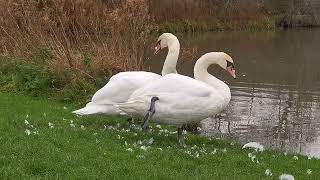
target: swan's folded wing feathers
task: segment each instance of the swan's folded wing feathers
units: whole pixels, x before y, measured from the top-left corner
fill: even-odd
[[[114,81],[127,77],[131,77],[135,76],[147,78],[149,77],[152,78],[162,77],[159,75],[151,72],[139,71],[128,71],[126,72],[121,72],[112,76],[109,80],[110,83],[110,81]]]
[[[210,90],[204,89],[200,89],[196,91],[188,91],[190,92],[186,95],[190,95],[194,97],[200,97],[198,98],[203,97],[209,97],[212,92],[208,91]]]
[[[212,87],[204,83],[191,78],[186,76],[175,74],[169,74],[161,78],[157,79],[151,83],[135,91],[130,97],[134,97],[149,94],[153,92],[155,94],[168,92],[169,93],[177,92],[186,94],[187,95],[204,97],[202,96],[208,96],[211,92],[212,94]]]
[[[143,86],[149,82],[150,81],[158,78],[162,76],[153,73],[147,72],[143,72],[137,71],[139,72],[123,72],[113,76],[110,80],[105,86],[100,89],[93,95],[92,100],[95,104],[109,104],[127,101],[131,94],[137,89]]]

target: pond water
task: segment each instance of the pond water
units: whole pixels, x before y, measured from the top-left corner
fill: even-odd
[[[202,121],[203,134],[213,136],[230,136],[241,143],[245,143],[253,141],[262,143],[266,147],[320,157],[320,33],[320,29],[302,29],[300,30],[293,30],[270,32],[220,32],[196,34],[178,34],[182,50],[181,56],[178,63],[178,72],[185,75],[192,76],[194,63],[202,54],[212,51],[223,51],[231,55],[235,63],[238,78],[234,80],[224,71],[217,67],[210,67],[210,73],[227,83],[231,89],[232,99],[227,109],[218,116]],[[148,63],[152,71],[160,73],[166,53],[164,50],[160,55],[151,57]]]

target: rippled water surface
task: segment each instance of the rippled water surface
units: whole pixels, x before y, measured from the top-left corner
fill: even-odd
[[[210,72],[214,75],[227,83],[231,89],[232,99],[228,107],[221,115],[203,122],[204,132],[209,135],[216,136],[226,135],[230,136],[242,143],[253,141],[259,142],[268,147],[320,157],[320,34],[320,29],[306,29],[302,30],[295,30],[272,32],[233,32],[177,35],[180,40],[182,51],[178,66],[178,70],[180,74],[192,76],[194,63],[204,52],[217,51],[224,51],[233,57],[236,67],[238,79],[234,80],[224,71],[217,67],[210,67]],[[159,56],[151,58],[148,63],[152,71],[160,72],[166,52],[162,52]]]

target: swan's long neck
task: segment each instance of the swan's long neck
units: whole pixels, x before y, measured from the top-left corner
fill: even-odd
[[[212,75],[208,73],[208,67],[213,64],[217,64],[219,60],[220,59],[216,57],[211,55],[208,53],[199,58],[196,63],[194,69],[194,78],[197,80],[202,81],[206,83],[214,88],[220,92],[225,93],[225,95],[231,96],[230,95],[230,88],[222,81]]]
[[[178,40],[179,39],[175,39],[169,44],[168,45],[168,53],[165,61],[163,67],[162,72],[162,76],[166,75],[167,74],[173,73],[177,73],[176,67],[179,55],[180,48],[180,44]]]

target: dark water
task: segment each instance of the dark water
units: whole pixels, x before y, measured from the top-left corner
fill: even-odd
[[[218,117],[208,119],[203,122],[203,129],[205,134],[215,136],[229,136],[242,143],[254,141],[259,142],[268,147],[290,152],[296,152],[313,156],[320,157],[320,29],[305,29],[274,32],[233,32],[177,35],[181,42],[182,53],[178,65],[178,73],[193,76],[193,64],[204,52],[217,51],[224,51],[233,57],[236,67],[238,79],[234,80],[224,71],[217,67],[210,67],[210,72],[214,75],[227,83],[231,89],[232,99],[227,109]],[[160,72],[166,52],[162,52],[159,56],[154,57],[148,62],[153,72]]]

